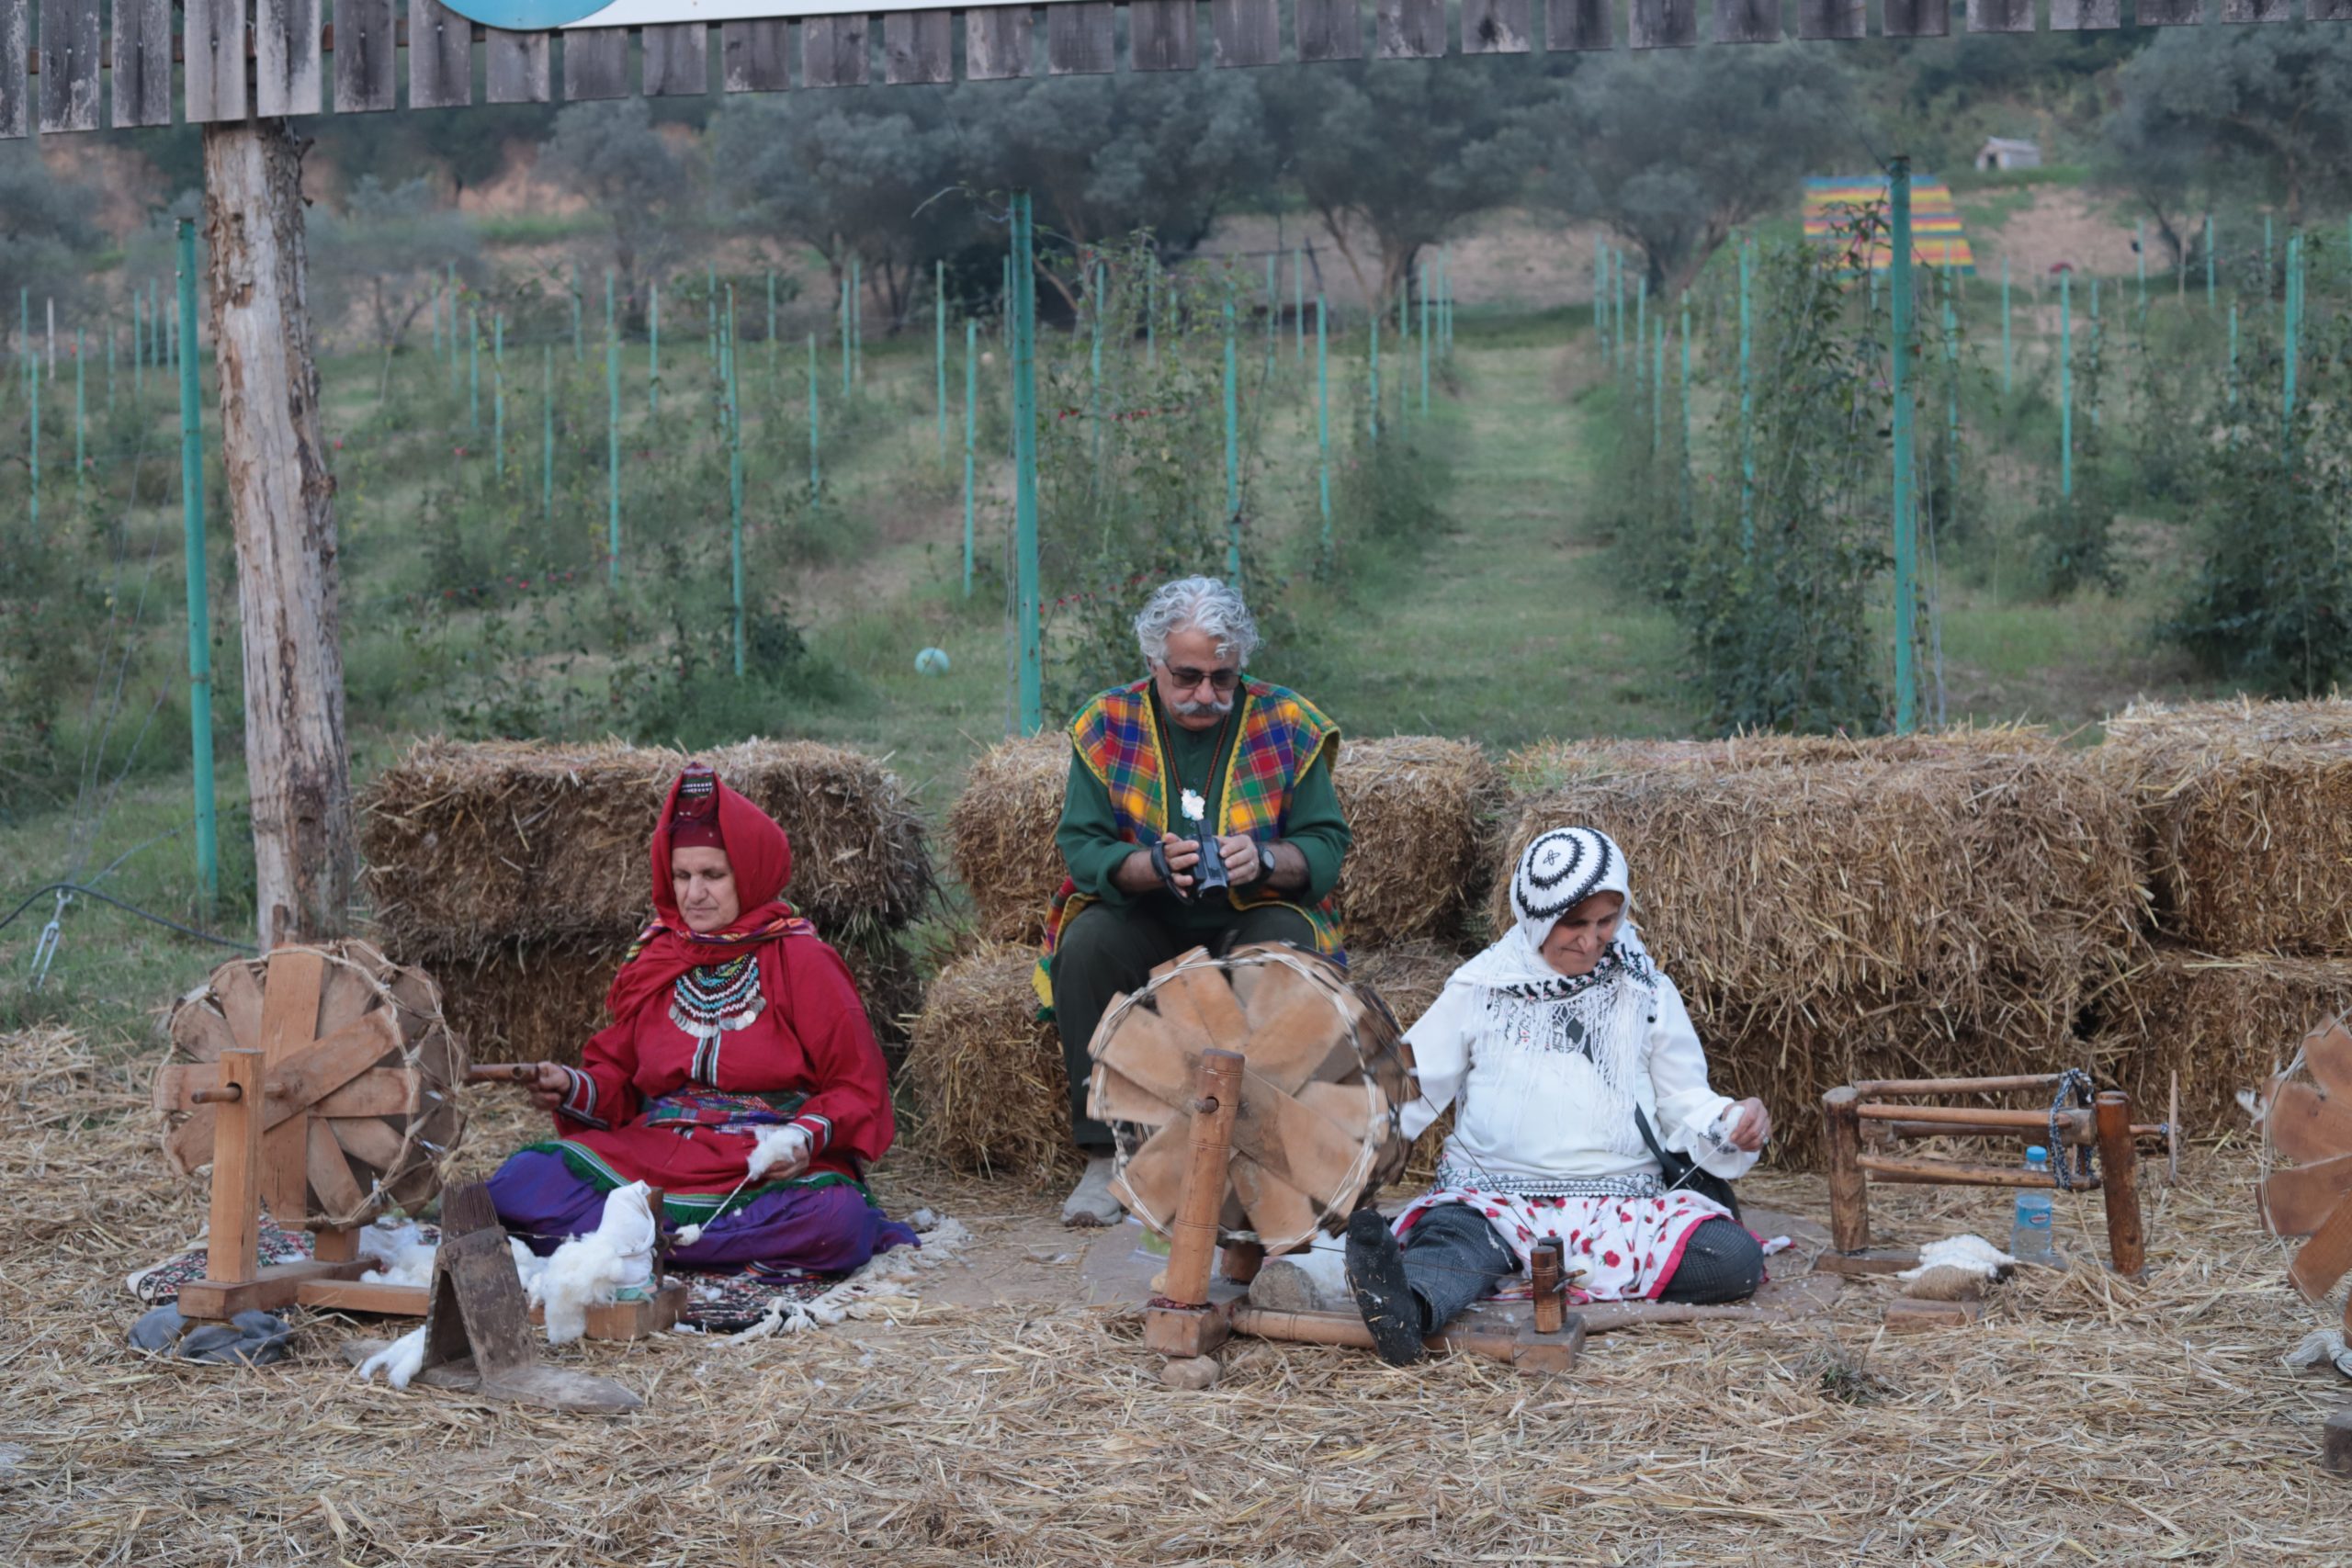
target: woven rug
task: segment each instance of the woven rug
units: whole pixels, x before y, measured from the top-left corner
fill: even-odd
[[[689,1283],[688,1300],[681,1314],[682,1325],[707,1332],[730,1333],[764,1322],[781,1303],[786,1313],[823,1297],[850,1276],[797,1271],[771,1272],[754,1269],[723,1274],[678,1269],[672,1274]],[[128,1286],[141,1304],[151,1306],[175,1301],[182,1284],[206,1277],[207,1251],[198,1246],[130,1276]],[[263,1267],[309,1260],[312,1255],[312,1237],[308,1231],[286,1232],[264,1216],[260,1224],[258,1262]],[[424,1224],[417,1228],[420,1242],[437,1245],[438,1227]]]

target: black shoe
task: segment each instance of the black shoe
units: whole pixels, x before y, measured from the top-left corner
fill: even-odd
[[[1351,1216],[1346,1232],[1346,1273],[1357,1307],[1373,1337],[1376,1352],[1390,1366],[1406,1366],[1420,1360],[1425,1353],[1421,1305],[1408,1284],[1398,1243],[1385,1218],[1369,1206]]]

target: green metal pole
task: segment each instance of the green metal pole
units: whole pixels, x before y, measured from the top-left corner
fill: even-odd
[[[441,351],[441,330],[442,293],[436,286],[430,298],[430,340],[435,357],[438,358]]]
[[[109,311],[107,323],[106,344],[107,355],[106,397],[107,412],[111,414],[116,408],[116,364],[119,334]]]
[[[1323,296],[1318,292],[1317,302],[1318,481],[1322,547],[1327,558],[1332,547],[1329,378],[1327,310]]]
[[[1611,246],[1611,261],[1613,311],[1611,340],[1616,369],[1622,372],[1625,360],[1625,291],[1622,252]]]
[[[1663,307],[1654,337],[1653,363],[1650,379],[1651,398],[1650,443],[1654,456],[1659,444],[1663,423],[1663,385],[1668,332]]]
[[[1158,267],[1156,249],[1146,254],[1147,307],[1145,315],[1147,331],[1147,364],[1157,367],[1156,343],[1156,333],[1158,308]]]
[[[1752,555],[1754,547],[1753,498],[1755,468],[1752,433],[1753,404],[1752,365],[1751,251],[1747,241],[1740,241],[1737,273],[1739,323],[1739,417],[1738,444],[1741,472],[1740,526],[1743,555]]]
[[[660,342],[660,294],[658,281],[649,283],[649,413],[658,416],[662,383],[659,360]]]
[[[1279,313],[1279,293],[1278,261],[1275,254],[1270,251],[1266,259],[1266,318],[1264,338],[1264,355],[1263,379],[1270,380],[1272,373]]]
[[[143,395],[143,373],[145,366],[145,348],[146,332],[142,292],[134,288],[131,297],[132,303],[134,390],[134,400]]]
[[[1089,299],[1091,320],[1089,412],[1091,430],[1092,483],[1099,487],[1102,479],[1102,401],[1103,320],[1105,273],[1104,265],[1099,259],[1094,265]]]
[[[734,672],[739,681],[744,676],[746,666],[746,604],[743,518],[744,465],[741,425],[740,375],[733,333],[734,305],[731,283],[728,289],[727,312],[722,324],[722,352],[726,388],[729,455],[730,547]]]
[[[772,384],[779,374],[778,359],[775,288],[775,275],[774,269],[768,269],[765,276],[766,290],[766,335],[765,340],[770,365]]]
[[[2146,270],[2143,221],[2135,220],[2134,233],[2134,249],[2137,270],[2138,301],[2140,309],[2144,311],[2146,304]]]
[[[863,311],[862,257],[852,255],[851,314],[852,333],[852,362],[854,378],[861,384],[863,380]]]
[[[458,347],[456,333],[456,307],[458,296],[454,275],[454,261],[447,266],[447,289],[450,305],[447,340],[448,367],[451,388],[454,392],[458,373]]]
[[[963,586],[966,598],[972,594],[975,557],[975,449],[977,384],[977,320],[966,317],[964,372],[965,387],[963,415],[964,504],[963,524]]]
[[[579,264],[575,261],[571,264],[571,305],[572,345],[575,364],[581,362],[583,356],[582,325],[583,299]]]
[[[1423,276],[1419,302],[1419,409],[1424,417],[1430,412],[1430,301],[1427,276]]]
[[[85,359],[84,333],[77,326],[74,333],[74,389],[75,410],[74,463],[77,493],[83,487],[86,464],[85,434],[86,408],[85,391]]]
[[[1946,503],[1941,524],[1948,531],[1956,518],[1960,491],[1960,369],[1956,304],[1948,287],[1942,308],[1942,323],[1947,377],[1947,471]]]
[[[2291,441],[2297,382],[2301,304],[2299,270],[2302,242],[2301,235],[2290,235],[2285,253],[2285,306],[2282,423],[2286,439]]]
[[[2262,288],[2266,300],[2271,297],[2274,288],[2273,258],[2274,247],[2274,236],[2273,217],[2266,213],[2264,220],[2264,233],[2263,253],[2264,273]]]
[[[1369,318],[1370,340],[1369,376],[1369,438],[1376,446],[1380,434],[1379,420],[1381,406],[1380,370],[1380,339],[1381,311],[1374,308]]]
[[[1690,526],[1693,514],[1693,482],[1690,445],[1690,389],[1691,351],[1689,294],[1686,290],[1680,300],[1679,369],[1679,379],[1681,508],[1685,530]]]
[[[1917,554],[1913,461],[1913,412],[1908,380],[1914,288],[1911,174],[1908,158],[1898,155],[1891,161],[1892,223],[1890,269],[1893,321],[1890,335],[1893,423],[1895,637],[1896,732],[1906,735],[1916,728],[1913,658],[1915,635]]]
[[[203,904],[209,908],[218,895],[219,876],[210,702],[211,687],[200,400],[198,357],[192,353],[182,357],[179,375],[184,538],[189,648],[190,717],[196,849]],[[188,333],[193,333],[196,317],[196,246],[193,222],[183,219],[178,226],[178,308]]]
[[[1227,583],[1238,590],[1241,584],[1240,512],[1236,333],[1234,303],[1228,299],[1224,305],[1225,344],[1224,351],[1223,399],[1227,541],[1226,573]]]
[[[2071,499],[2073,492],[2073,462],[2072,446],[2073,415],[2071,370],[2072,343],[2071,318],[2071,271],[2061,273],[2062,318],[2061,355],[2062,497]]]
[[[840,367],[842,395],[846,398],[852,389],[853,367],[851,335],[852,328],[851,317],[852,299],[847,268],[843,271],[838,307],[840,339]],[[1008,292],[1011,287],[1008,274]]]
[[[2100,281],[2095,275],[2091,279],[2089,308],[2090,347],[2096,364],[2103,345],[2103,335],[2100,310]],[[2094,393],[2087,411],[2092,427],[2096,430],[2101,426],[2101,414],[2098,386],[2095,381]]]
[[[1032,197],[1024,188],[1012,193],[1012,263],[1016,322],[1013,353],[1015,499],[1015,546],[1017,576],[1019,656],[1018,716],[1021,734],[1035,735],[1043,728],[1040,581],[1038,549],[1037,442],[1035,373],[1035,331]]]
[[[2010,263],[2007,256],[2003,258],[2001,301],[2003,384],[2004,396],[2007,396],[2013,389],[2013,370]]]
[[[1649,339],[1646,318],[1647,276],[1646,270],[1635,276],[1635,321],[1634,363],[1636,389],[1640,387],[1646,375],[1645,350]]]
[[[1594,257],[1595,269],[1594,276],[1593,312],[1596,344],[1605,359],[1608,354],[1607,329],[1607,271],[1606,248],[1597,243]]]
[[[809,493],[813,503],[821,494],[820,441],[820,415],[817,355],[813,332],[807,335],[808,402],[809,438]]]
[[[469,307],[467,354],[469,382],[469,433],[478,434],[481,427],[480,413],[480,341],[478,307]]]
[[[503,482],[505,468],[505,457],[503,441],[504,423],[503,370],[503,318],[502,312],[493,316],[493,349],[492,361],[494,478]]]
[[[1292,258],[1292,270],[1294,288],[1295,359],[1303,365],[1304,359],[1304,330],[1305,317],[1303,250],[1295,247]]]
[[[605,320],[608,407],[607,412],[608,482],[607,585],[616,589],[619,582],[621,537],[621,457],[620,436],[621,405],[621,354],[616,327],[613,275],[608,269],[605,281]]]
[[[946,460],[948,438],[946,396],[944,287],[944,261],[935,261],[934,339],[935,343],[936,419],[941,461]]]
[[[718,286],[715,276],[715,265],[707,264],[706,288],[707,344],[715,366],[720,367],[723,374],[725,348],[719,323]]]
[[[542,519],[551,523],[554,471],[554,434],[551,345],[543,345],[542,385]]]
[[[38,349],[32,349],[28,359],[27,388],[29,399],[28,447],[28,522],[37,532],[40,522],[41,378]]]

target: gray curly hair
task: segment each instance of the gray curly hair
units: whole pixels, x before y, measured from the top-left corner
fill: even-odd
[[[1261,644],[1255,621],[1238,592],[1223,581],[1204,575],[1171,581],[1156,591],[1133,622],[1138,644],[1148,664],[1164,662],[1170,635],[1187,626],[1216,638],[1219,655],[1243,666]]]

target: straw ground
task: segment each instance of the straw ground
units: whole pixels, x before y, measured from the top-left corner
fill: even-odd
[[[146,1062],[51,1030],[9,1038],[0,1059],[0,1199],[17,1217],[0,1246],[10,1337],[0,1418],[0,1559],[19,1563],[595,1564],[1269,1562],[1272,1563],[2340,1562],[2352,1491],[2316,1470],[2317,1428],[2342,1380],[2278,1365],[2313,1315],[2286,1292],[2278,1251],[2250,1224],[2249,1161],[2233,1151],[2193,1158],[2182,1188],[2151,1192],[2151,1277],[2136,1285],[2084,1267],[2013,1287],[1980,1327],[1896,1338],[1879,1333],[1880,1284],[1850,1288],[1829,1317],[1796,1325],[1672,1326],[1598,1337],[1573,1377],[1544,1382],[1464,1359],[1396,1372],[1358,1353],[1250,1343],[1227,1349],[1223,1382],[1205,1393],[1162,1388],[1130,1306],[1079,1307],[1080,1283],[989,1306],[946,1305],[953,1290],[831,1331],[737,1346],[683,1337],[552,1352],[643,1390],[648,1410],[616,1421],[554,1418],[447,1394],[359,1385],[332,1347],[361,1325],[307,1319],[293,1365],[256,1371],[198,1371],[128,1351],[123,1273],[184,1240],[200,1220],[198,1190],[164,1168],[144,1114]],[[893,1162],[878,1190],[894,1209],[928,1201],[973,1225],[983,1258],[1057,1236],[1046,1190],[955,1181],[912,1162]],[[2003,1223],[1997,1198],[1875,1194],[1879,1231],[1912,1240]],[[479,1171],[526,1130],[503,1100],[486,1105],[469,1167]],[[1817,1182],[1764,1179],[1758,1201],[1819,1214]],[[2097,1255],[2096,1204],[2070,1203],[2063,1220],[2080,1256]]]

